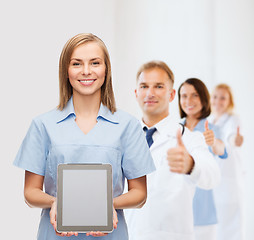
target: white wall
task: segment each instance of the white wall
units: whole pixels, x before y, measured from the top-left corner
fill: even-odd
[[[245,215],[246,213],[246,240],[252,240],[254,235],[253,223],[254,209],[253,204],[254,200],[253,181],[254,183],[253,171],[254,167],[253,146],[253,141],[252,139],[254,132],[253,118],[254,119],[253,105],[254,71],[254,1],[250,0],[216,0],[215,25],[215,71],[214,71],[216,83],[225,82],[232,86],[236,103],[236,111],[240,116],[242,123],[242,131],[245,141],[241,151],[246,170],[245,188],[246,198]]]
[[[118,106],[138,117],[140,113],[134,97],[135,77],[137,70],[142,63],[154,59],[165,60],[175,73],[176,89],[182,81],[189,77],[197,77],[203,80],[210,89],[217,83],[222,81],[230,84],[233,88],[237,105],[237,111],[242,119],[245,142],[243,149],[243,157],[249,170],[246,181],[247,199],[247,240],[251,240],[254,233],[252,226],[254,210],[252,204],[254,199],[252,187],[253,177],[250,173],[254,169],[251,151],[251,138],[253,131],[251,105],[251,91],[253,87],[254,40],[253,15],[254,6],[252,0],[178,0],[131,0],[127,1],[119,0],[78,0],[70,1],[56,0],[52,1],[10,0],[0,4],[1,44],[0,48],[1,56],[1,87],[2,93],[0,97],[2,114],[0,128],[1,128],[2,172],[0,179],[2,191],[1,205],[4,209],[4,236],[8,239],[17,239],[21,236],[34,240],[37,231],[40,209],[30,209],[23,203],[23,171],[12,166],[13,160],[30,123],[33,117],[55,107],[58,102],[58,61],[61,50],[65,42],[74,35],[81,32],[91,32],[102,38],[108,47],[112,62],[114,88]],[[172,114],[178,114],[176,99],[171,106]]]
[[[213,13],[213,1],[194,0],[168,1],[161,0],[157,1],[149,0],[132,0],[117,2],[116,45],[117,49],[116,54],[117,61],[115,71],[115,77],[116,94],[119,106],[139,116],[140,112],[136,103],[134,96],[136,73],[141,64],[147,61],[156,59],[166,61],[175,74],[175,85],[176,89],[184,80],[190,77],[199,77],[209,85],[213,79],[213,23],[212,19]],[[178,114],[176,99],[171,106],[172,110]],[[126,87],[133,91],[125,91]]]
[[[36,1],[32,0],[10,0],[1,2],[0,10],[1,38],[0,52],[1,70],[1,93],[0,97],[1,107],[1,147],[1,160],[2,164],[0,177],[1,191],[1,214],[1,224],[1,239],[35,239],[37,232],[40,213],[40,209],[29,209],[25,204],[23,198],[23,185],[24,171],[11,165],[33,117],[56,107],[58,103],[58,61],[62,47],[69,38],[81,32],[91,32],[101,37],[105,42],[110,52],[114,55],[115,35],[114,37],[115,7],[114,1],[108,0],[98,0],[94,1],[86,0],[75,0],[71,1],[53,0]]]

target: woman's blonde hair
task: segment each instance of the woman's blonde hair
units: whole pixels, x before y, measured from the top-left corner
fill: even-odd
[[[116,110],[115,100],[114,96],[112,83],[111,66],[109,54],[107,49],[104,43],[101,39],[94,35],[90,33],[82,33],[70,38],[64,46],[60,56],[59,63],[59,92],[60,92],[58,109],[63,110],[73,93],[73,90],[68,77],[68,70],[70,62],[71,56],[75,48],[83,44],[90,42],[94,42],[98,44],[102,50],[104,55],[104,61],[106,66],[105,75],[105,80],[101,88],[101,101],[103,105],[105,105],[113,114]]]
[[[229,104],[227,108],[227,113],[231,114],[233,113],[234,105],[235,107],[234,100],[231,88],[230,86],[224,83],[222,83],[217,85],[216,85],[212,93],[212,94],[216,91],[214,90],[222,89],[226,90],[228,92],[229,96]]]

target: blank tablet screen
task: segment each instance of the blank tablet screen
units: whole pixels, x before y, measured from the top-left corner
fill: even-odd
[[[58,212],[57,223],[59,231],[76,231],[80,232],[97,231],[112,231],[112,177],[111,166],[108,164],[98,164],[94,165],[90,164],[64,164],[58,166],[58,193],[57,197],[58,201]]]

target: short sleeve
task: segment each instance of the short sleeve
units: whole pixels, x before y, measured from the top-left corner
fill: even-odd
[[[33,120],[23,141],[19,150],[13,163],[16,166],[39,175],[45,175],[45,173],[46,159],[48,150],[47,148],[48,142],[43,124],[38,120]]]
[[[124,174],[127,179],[131,179],[138,178],[142,176],[146,175],[154,171],[155,169],[154,163],[147,143],[141,126],[138,120],[134,118],[130,122],[127,128],[124,138],[124,152],[122,162],[122,167]]]

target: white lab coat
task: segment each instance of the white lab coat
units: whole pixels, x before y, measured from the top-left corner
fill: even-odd
[[[243,207],[244,191],[243,193],[244,185],[244,170],[242,161],[240,157],[239,151],[239,147],[234,146],[229,140],[231,136],[237,132],[237,128],[240,124],[239,118],[235,115],[230,115],[226,113],[220,117],[218,121],[214,123],[214,118],[212,115],[209,119],[209,121],[220,127],[221,137],[226,146],[228,154],[228,158],[222,161],[221,170],[222,176],[221,182],[218,187],[214,188],[214,196],[217,213],[218,221],[218,230],[217,228],[218,235],[217,239],[220,240],[241,240],[245,239],[244,236],[244,226]]]
[[[193,217],[192,202],[196,186],[206,189],[210,189],[218,185],[220,178],[220,171],[218,166],[212,155],[209,151],[203,136],[200,132],[190,132],[186,127],[182,139],[187,149],[192,156],[195,162],[195,166],[191,175],[179,174],[170,172],[166,155],[168,149],[176,146],[176,132],[179,127],[182,128],[179,123],[170,116],[169,116],[154,126],[158,129],[154,134],[154,142],[150,149],[156,166],[156,171],[147,176],[147,186],[148,194],[146,203],[141,209],[125,210],[130,240],[153,240],[157,239],[164,240],[194,240]]]

